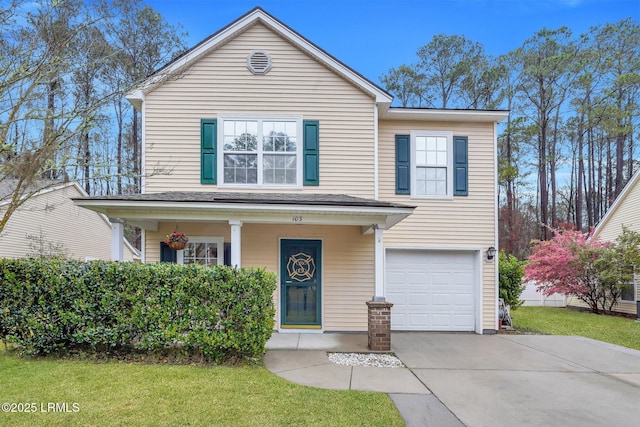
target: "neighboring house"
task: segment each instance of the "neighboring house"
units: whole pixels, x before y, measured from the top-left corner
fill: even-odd
[[[265,267],[278,275],[276,328],[281,331],[367,331],[367,302],[373,299],[392,301],[392,330],[471,331],[494,334],[497,329],[497,260],[487,258],[486,249],[497,246],[496,124],[509,114],[504,111],[488,111],[392,108],[392,96],[258,7],[195,46],[148,79],[127,97],[143,116],[142,140],[144,176],[141,195],[92,197],[75,200],[78,205],[101,212],[114,220],[114,232],[120,232],[123,221],[143,228],[143,262],[173,262]],[[176,228],[191,238],[183,251],[172,251],[161,240]]]
[[[635,232],[640,232],[640,171],[636,171],[604,216],[597,225],[593,233],[592,238],[612,242],[623,232],[623,226]],[[619,303],[614,307],[613,311],[640,316],[637,310],[637,301],[640,297],[638,293],[638,275],[636,275],[636,280],[628,285],[623,291]],[[581,305],[579,301],[575,301],[575,299],[569,299],[569,305]]]
[[[27,256],[41,256],[62,255],[79,260],[93,260],[97,259],[108,260],[112,259],[112,225],[104,215],[80,208],[72,202],[71,198],[86,197],[87,193],[76,183],[68,182],[49,186],[30,197],[13,213],[0,235],[0,258],[19,258]],[[118,243],[124,248],[123,260],[131,261],[140,258],[138,251],[124,239]],[[11,190],[8,182],[4,182],[0,186],[0,193],[5,194]],[[0,215],[5,208],[6,202],[0,204]]]

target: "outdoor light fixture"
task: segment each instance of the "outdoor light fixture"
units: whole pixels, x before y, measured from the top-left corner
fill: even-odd
[[[494,259],[496,252],[496,248],[492,246],[488,248],[486,253],[487,255],[487,260],[491,260]]]

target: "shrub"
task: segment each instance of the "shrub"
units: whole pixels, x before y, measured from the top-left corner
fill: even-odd
[[[0,336],[7,342],[14,343],[27,354],[45,354],[77,350],[97,352],[143,352],[152,353],[175,349],[198,355],[216,363],[231,359],[253,358],[261,355],[272,332],[274,315],[273,294],[276,284],[276,276],[261,269],[236,269],[220,266],[207,268],[195,265],[118,263],[100,261],[86,262],[58,259],[21,259],[17,260],[0,260]]]
[[[525,287],[522,280],[525,272],[524,266],[524,262],[519,261],[514,255],[507,255],[504,251],[500,251],[499,256],[499,295],[511,309],[516,309],[524,303],[520,299],[520,294],[524,291]]]
[[[536,243],[526,269],[526,279],[536,282],[537,289],[547,295],[557,292],[574,296],[588,305],[594,313],[610,313],[621,297],[622,289],[633,280],[634,265],[640,265],[640,234],[623,227],[622,233],[614,243],[602,242],[597,239],[592,239],[586,234],[571,230],[552,230],[555,236],[551,240]]]

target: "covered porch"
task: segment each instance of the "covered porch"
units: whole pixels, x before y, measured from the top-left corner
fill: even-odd
[[[278,312],[277,329],[367,330],[365,300],[384,300],[384,244],[383,231],[392,227],[412,213],[414,207],[342,195],[172,192],[167,193],[120,196],[100,196],[75,199],[77,205],[106,214],[112,221],[113,260],[121,260],[123,227],[125,223],[143,228],[143,262],[167,261],[180,263],[223,264],[251,267],[262,267],[279,275],[279,285],[274,298]],[[190,244],[184,251],[171,251],[160,242],[177,227],[189,236]],[[310,309],[297,317],[293,311],[304,299],[304,305],[318,311],[314,319]]]

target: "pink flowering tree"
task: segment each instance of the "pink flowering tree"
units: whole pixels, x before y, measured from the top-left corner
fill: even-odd
[[[610,245],[597,240],[589,240],[587,234],[572,230],[563,230],[551,229],[554,235],[552,240],[535,242],[532,253],[525,268],[525,280],[532,281],[536,284],[537,289],[545,295],[556,293],[574,296],[588,305],[594,313],[598,313],[601,307],[603,311],[608,311],[609,305],[605,304],[611,296],[607,295],[601,279],[600,265],[598,261],[608,249]]]

